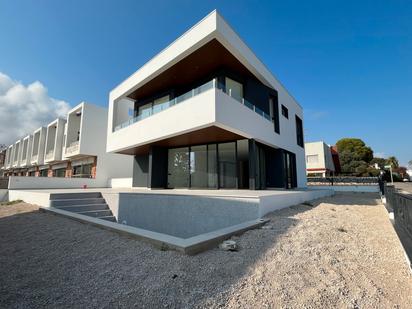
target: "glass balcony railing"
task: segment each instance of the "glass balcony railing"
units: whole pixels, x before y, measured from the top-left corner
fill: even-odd
[[[223,87],[218,86],[215,79],[210,81],[181,95],[171,100],[161,104],[152,106],[152,108],[144,110],[144,113],[135,117],[131,118],[127,121],[114,127],[114,131],[117,131],[121,129],[129,126],[153,115],[164,110],[168,109],[173,106],[185,101],[211,89],[217,89],[221,91]],[[233,96],[229,93],[223,92],[227,95],[230,96],[235,100],[269,121],[271,121],[270,115],[266,113],[245,99]]]

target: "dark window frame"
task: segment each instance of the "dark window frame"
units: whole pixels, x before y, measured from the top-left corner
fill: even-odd
[[[295,116],[295,123],[296,133],[297,145],[298,145],[303,148],[304,148],[304,143],[303,126],[303,122],[301,118],[296,115]]]
[[[289,119],[288,112],[288,108],[284,105],[282,103],[281,108],[281,112],[283,116],[287,119]]]

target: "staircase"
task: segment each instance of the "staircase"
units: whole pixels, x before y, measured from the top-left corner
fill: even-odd
[[[113,222],[116,222],[116,218],[114,217],[105,200],[102,196],[100,192],[80,192],[78,193],[60,193],[50,194],[50,207],[66,211],[72,212],[78,214],[105,220]]]

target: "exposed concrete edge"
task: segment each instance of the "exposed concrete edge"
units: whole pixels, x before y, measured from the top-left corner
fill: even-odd
[[[40,211],[48,212],[70,218],[82,222],[91,224],[95,226],[139,239],[147,242],[163,250],[172,249],[186,254],[191,255],[204,251],[213,247],[221,241],[234,235],[238,235],[246,231],[260,226],[266,223],[269,220],[260,219],[249,221],[243,223],[196,236],[190,238],[184,239],[160,233],[107,221],[74,213],[51,207],[45,207],[39,206]]]

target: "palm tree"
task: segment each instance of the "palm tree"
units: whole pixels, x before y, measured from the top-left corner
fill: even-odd
[[[399,163],[396,157],[392,156],[391,156],[387,158],[386,163],[387,165],[391,165],[393,169],[394,168],[398,168],[399,167]]]

